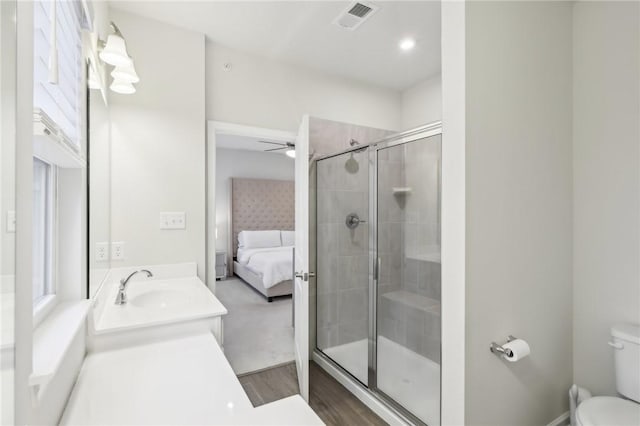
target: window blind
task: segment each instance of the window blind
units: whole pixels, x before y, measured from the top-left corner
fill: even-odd
[[[35,0],[34,8],[34,112],[40,121],[52,123],[61,139],[79,152],[81,144],[84,102],[81,98],[83,92],[83,65],[81,25],[83,15],[81,1],[71,0]],[[51,46],[54,41],[51,33],[53,16],[55,16],[55,44],[57,48],[58,82],[50,82],[49,58],[52,50]]]

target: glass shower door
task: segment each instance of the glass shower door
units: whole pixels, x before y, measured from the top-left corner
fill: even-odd
[[[440,425],[440,313],[441,297],[440,226],[440,195],[441,135],[436,135],[410,142],[378,145],[372,157],[377,163],[376,211],[377,229],[376,251],[378,266],[377,278],[376,333],[376,390],[423,422],[432,425]]]
[[[369,160],[367,147],[360,150],[323,159],[317,162],[317,263],[316,268],[317,302],[316,347],[363,384],[368,385],[369,290]]]

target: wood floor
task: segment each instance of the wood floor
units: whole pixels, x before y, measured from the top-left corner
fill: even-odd
[[[330,426],[383,425],[387,424],[332,377],[314,362],[310,362],[309,368],[310,382],[310,406],[326,424]],[[285,365],[238,377],[253,406],[258,406],[284,398],[298,393],[298,388],[296,368],[294,362]]]

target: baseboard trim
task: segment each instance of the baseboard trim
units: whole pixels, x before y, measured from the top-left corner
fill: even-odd
[[[570,424],[570,413],[571,412],[567,411],[556,418],[550,422],[547,426],[565,426]]]

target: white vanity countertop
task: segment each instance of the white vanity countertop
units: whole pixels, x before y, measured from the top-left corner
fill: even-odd
[[[220,316],[227,313],[226,309],[197,276],[163,279],[132,279],[127,286],[127,294],[128,302],[123,305],[114,305],[118,289],[117,283],[110,283],[109,287],[105,288],[105,298],[104,307],[96,321],[94,333],[98,334],[107,332],[172,323],[202,318]]]
[[[60,423],[66,425],[159,425],[163,424],[196,425],[222,424],[227,425],[274,425],[278,424],[319,425],[323,423],[299,395],[256,408],[252,405],[214,338],[209,333],[190,337],[112,351],[89,354],[85,361]]]

